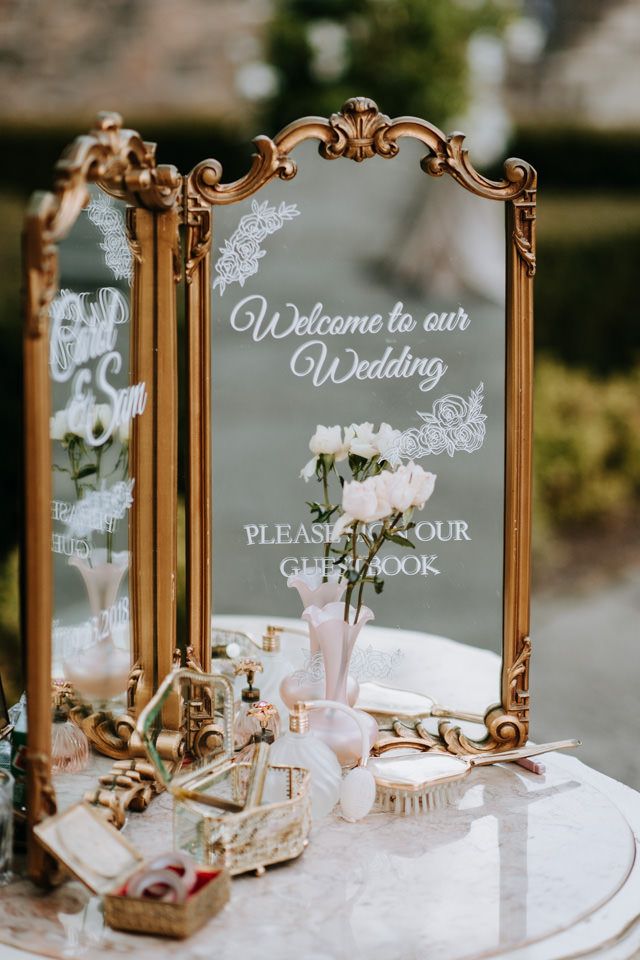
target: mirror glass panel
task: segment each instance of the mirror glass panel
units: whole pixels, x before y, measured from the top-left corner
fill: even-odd
[[[221,629],[238,625],[258,637],[267,622],[305,631],[301,598],[286,583],[291,574],[321,572],[324,558],[341,559],[326,548],[327,530],[340,514],[326,518],[321,507],[341,503],[342,489],[333,469],[326,500],[319,468],[312,461],[306,482],[300,473],[314,455],[308,445],[318,426],[364,425],[348,434],[353,452],[367,460],[377,442],[394,468],[412,462],[437,476],[431,497],[406,520],[414,525],[383,545],[369,571],[363,598],[376,617],[360,634],[351,666],[359,681],[374,681],[419,692],[432,700],[479,713],[498,700],[503,610],[503,538],[505,427],[505,237],[503,204],[473,195],[447,177],[431,178],[419,169],[424,147],[406,140],[392,161],[375,157],[361,164],[320,158],[316,143],[305,143],[293,152],[299,168],[294,180],[271,182],[246,202],[214,209],[213,316],[213,373],[214,623]],[[303,669],[306,643],[285,632],[281,646],[295,669]],[[334,465],[345,480],[377,471],[347,458]],[[368,535],[374,539],[381,526],[372,520]]]
[[[145,411],[146,386],[130,382],[130,351],[132,259],[125,232],[125,205],[92,186],[89,203],[60,247],[60,285],[50,311],[51,452],[53,465],[52,550],[54,573],[54,615],[52,645],[52,679],[71,686],[62,693],[86,704],[89,713],[98,709],[121,713],[125,706],[128,675],[130,670],[129,518],[136,492],[129,466],[129,442],[132,419]],[[57,720],[64,721],[65,703]]]

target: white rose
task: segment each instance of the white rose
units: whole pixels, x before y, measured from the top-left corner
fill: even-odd
[[[344,512],[334,527],[331,539],[336,540],[356,521],[368,523],[387,517],[391,512],[391,508],[387,494],[386,484],[380,475],[360,482],[354,481],[344,484],[342,507]]]
[[[385,479],[387,492],[392,509],[397,512],[403,513],[412,507],[422,509],[426,501],[431,497],[435,485],[436,475],[427,472],[420,466],[410,462],[393,472],[387,472],[379,475]]]
[[[380,426],[379,430],[376,436],[376,442],[379,454],[383,459],[388,451],[393,448],[395,444],[402,434],[401,431],[393,428],[388,424],[383,422]]]
[[[378,452],[377,438],[372,423],[367,422],[357,425],[352,423],[351,430],[354,436],[350,439],[349,446],[349,453],[367,460],[377,456]]]
[[[101,426],[104,430],[108,428],[111,422],[112,416],[112,411],[109,404],[95,404],[93,412],[93,424],[94,430]]]
[[[50,439],[55,440],[62,441],[67,434],[70,433],[68,422],[68,415],[66,410],[61,410],[56,412],[52,418],[50,418]]]
[[[315,433],[312,437],[309,443],[309,448],[313,454],[317,455],[326,454],[335,456],[343,450],[342,432],[341,427],[337,425],[329,427],[318,425]]]
[[[307,482],[312,479],[315,474],[317,459],[317,457],[313,456],[302,469],[299,476]]]
[[[130,440],[131,424],[131,418],[127,418],[124,422],[119,425],[118,430],[118,435],[119,439],[122,444],[128,444]]]

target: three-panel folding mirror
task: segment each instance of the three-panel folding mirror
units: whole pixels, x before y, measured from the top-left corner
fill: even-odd
[[[29,720],[29,822],[34,824],[55,806],[49,763],[51,680],[71,684],[72,715],[98,749],[115,760],[130,755],[135,718],[167,672],[179,661],[211,668],[211,628],[260,636],[269,623],[288,631],[293,666],[308,671],[300,601],[289,583],[297,577],[329,579],[365,569],[351,600],[373,611],[360,646],[358,680],[381,682],[388,712],[413,693],[444,707],[426,735],[457,753],[509,749],[527,740],[528,712],[532,278],[534,271],[535,172],[521,160],[506,161],[503,181],[489,181],[472,168],[459,134],[447,137],[422,119],[385,117],[369,99],[353,98],[333,117],[299,119],[271,140],[259,136],[251,171],[228,185],[216,160],[204,160],[186,177],[154,163],[153,149],[109,114],[89,136],[78,140],[57,167],[55,193],[36,195],[26,222],[24,639],[27,647]],[[176,281],[182,276],[186,298],[186,480],[187,636],[176,637],[177,544],[177,360]],[[355,508],[365,554],[350,556],[349,526],[335,527],[358,483],[413,465],[434,476],[427,496],[394,511],[396,528],[376,506]],[[162,716],[165,728],[182,734],[180,710]],[[48,865],[34,846],[31,873],[45,877]],[[382,532],[381,548],[368,558],[366,551]]]

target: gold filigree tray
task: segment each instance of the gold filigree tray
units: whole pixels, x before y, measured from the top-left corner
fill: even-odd
[[[305,850],[311,826],[311,806],[309,792],[309,773],[305,769],[287,766],[269,766],[261,805],[245,807],[251,763],[235,760],[233,749],[233,687],[229,679],[219,674],[205,674],[186,669],[177,669],[167,676],[140,716],[137,729],[149,757],[174,801],[174,844],[204,864],[224,863],[231,876],[254,870],[260,875],[268,865],[296,858]],[[163,705],[172,694],[190,683],[210,687],[212,702],[219,704],[222,714],[223,752],[210,761],[187,757],[174,771],[167,768],[156,748],[155,731],[159,729]],[[236,811],[211,805],[213,796]]]

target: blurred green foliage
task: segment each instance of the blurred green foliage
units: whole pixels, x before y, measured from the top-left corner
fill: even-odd
[[[600,379],[589,371],[568,368],[556,360],[542,356],[536,360],[534,458],[536,517],[545,529],[567,534],[586,524],[602,525],[626,519],[637,513],[640,495],[640,365],[628,373]]]
[[[585,367],[601,374],[627,369],[640,361],[640,326],[638,322],[638,265],[640,261],[640,193],[587,195],[547,194],[541,191],[538,222],[538,275],[536,279],[536,345],[539,350],[553,355],[571,366]]]
[[[21,650],[19,638],[19,568],[18,550],[14,549],[0,565],[0,673],[9,705],[16,702],[23,689]]]
[[[532,163],[539,173],[541,192],[549,190],[583,194],[588,199],[592,191],[605,192],[637,191],[640,165],[640,130],[603,130],[570,126],[570,119],[567,126],[548,126],[522,127],[515,132],[510,144],[509,155],[521,157]]]
[[[223,166],[225,180],[232,180],[244,173],[253,149],[248,138],[254,131],[245,131],[220,121],[206,122],[201,119],[175,120],[170,122],[126,116],[124,120],[126,126],[139,131],[145,140],[157,143],[157,158],[159,162],[173,164],[183,173],[188,173],[200,160],[214,156]],[[2,132],[2,149],[0,153],[0,190],[27,197],[34,189],[50,189],[53,181],[53,169],[64,149],[79,135],[91,129],[93,118],[89,117],[85,125],[62,126],[56,125],[4,125]]]
[[[279,85],[267,111],[270,133],[274,133],[294,118],[310,114],[327,116],[336,111],[348,97],[363,94],[374,98],[383,112],[392,115],[416,115],[441,125],[464,108],[467,97],[467,42],[471,34],[480,29],[497,31],[506,24],[507,14],[504,6],[486,0],[472,6],[454,3],[449,0],[278,0],[268,36],[267,59],[278,71]]]

